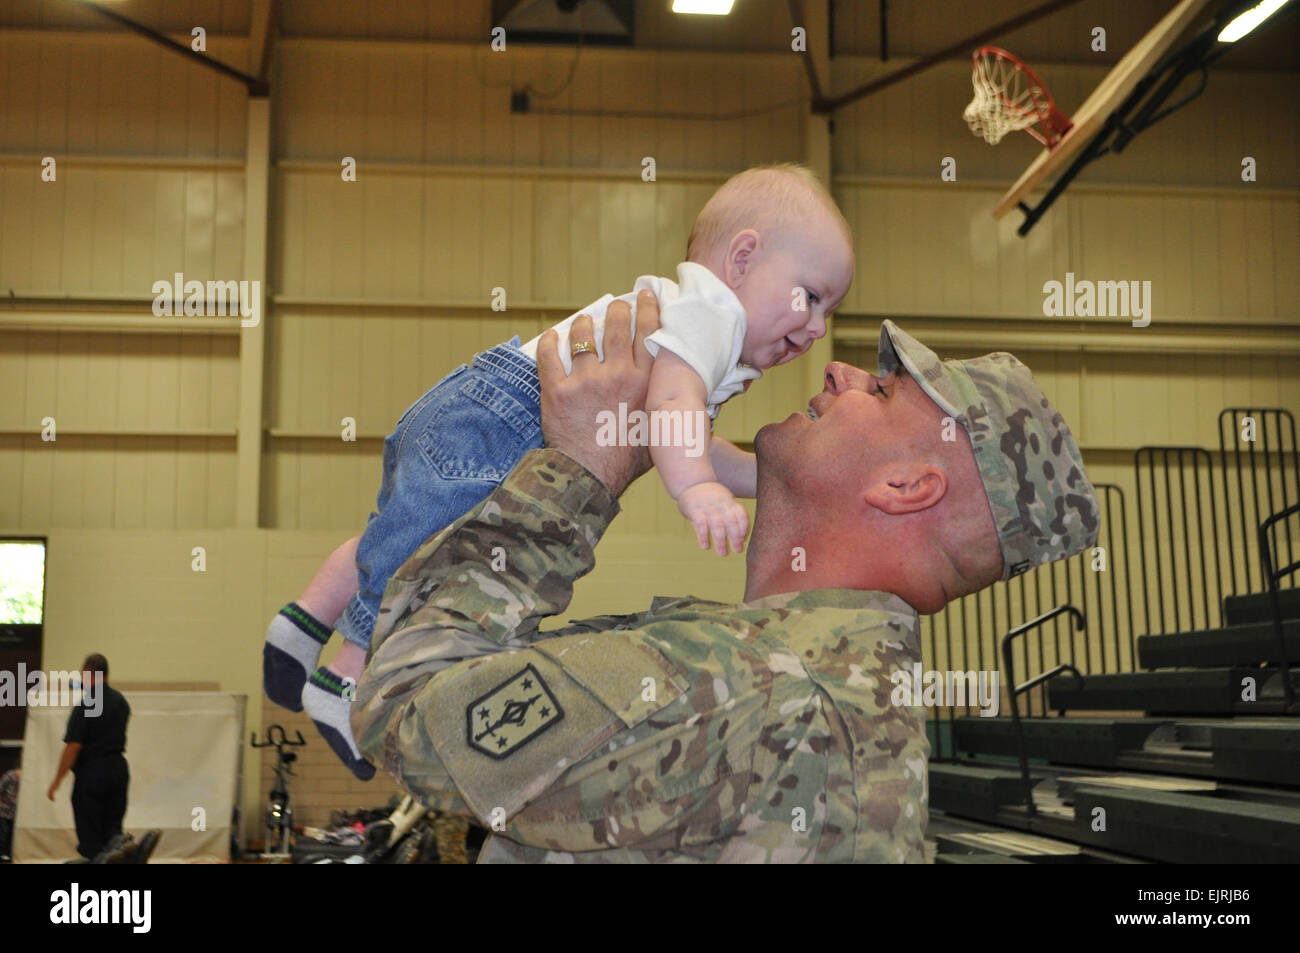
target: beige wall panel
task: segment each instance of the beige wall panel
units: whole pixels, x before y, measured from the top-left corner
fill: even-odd
[[[31,153],[39,150],[37,108],[40,102],[41,56],[41,44],[7,36],[0,38],[0,59],[7,67],[0,76],[5,96],[6,108],[0,126],[6,151],[18,153]]]
[[[0,60],[10,67],[1,78],[8,120],[0,128],[0,150],[11,153],[127,155],[151,154],[233,157],[243,154],[243,89],[237,82],[185,61],[145,39],[124,33],[92,33],[0,34]],[[209,26],[208,54],[232,62],[244,62],[246,42],[243,38],[217,35]]]
[[[493,287],[505,287],[509,306],[535,304],[575,310],[607,292],[624,293],[640,273],[674,274],[696,214],[716,185],[668,180],[648,184],[633,173],[624,181],[537,178],[479,179],[459,174],[416,176],[378,172],[356,183],[335,182],[330,174],[295,170],[282,173],[284,234],[279,246],[282,293],[293,298],[415,298],[456,306],[489,307]]]
[[[155,268],[157,237],[154,232],[154,224],[158,216],[156,183],[151,175],[119,175],[116,180],[101,182],[103,192],[118,194],[119,204],[113,221],[96,222],[96,232],[104,234],[105,246],[116,250],[116,269],[106,260],[105,290],[140,295],[150,294],[153,282],[164,277]],[[222,277],[235,277],[237,273],[231,271]]]
[[[511,180],[504,189],[494,183],[485,183],[490,206],[503,220],[508,212],[514,226],[503,231],[495,222],[489,229],[489,253],[496,256],[495,260],[483,262],[485,286],[496,288],[498,284],[509,289],[510,293],[523,296],[525,300],[536,300],[534,289],[534,251],[533,236],[537,234],[534,199],[535,193],[531,183],[521,180]],[[495,279],[503,270],[507,280],[504,284]]]
[[[300,496],[299,478],[304,466],[300,442],[284,438],[267,440],[262,462],[264,486],[263,521],[265,525],[281,530],[299,527],[300,523],[298,507]]]
[[[34,528],[57,526],[177,525],[185,520],[220,525],[231,517],[233,441],[209,438],[87,436],[85,432],[207,430],[234,430],[235,338],[173,335],[91,334],[73,332],[7,332],[0,336],[0,350],[11,372],[3,382],[16,399],[5,401],[4,427],[37,431],[44,416],[55,417],[58,439],[50,444],[35,437],[21,439],[31,458],[16,458],[0,475],[0,488],[16,498],[14,514],[4,521]],[[177,475],[182,471],[202,475],[202,483]]]
[[[1271,248],[1275,286],[1274,299],[1278,314],[1294,314],[1300,299],[1300,199],[1290,201],[1279,201],[1271,204],[1272,243]]]
[[[70,100],[78,85],[73,69],[73,60],[79,58],[68,43],[43,42],[23,44],[13,38],[0,38],[0,47],[6,54],[17,53],[16,46],[22,45],[39,50],[38,87],[35,97],[22,101],[16,89],[12,102],[18,104],[24,102],[35,104],[34,124],[19,104],[8,111],[15,123],[9,129],[16,133],[16,122],[23,122],[34,134],[34,138],[27,140],[6,138],[6,151],[68,149],[68,111]]]
[[[334,71],[328,83],[319,89],[319,95],[327,97],[333,110],[332,123],[328,127],[333,137],[331,144],[334,148],[327,151],[327,157],[330,153],[355,156],[356,158],[369,157],[367,132],[369,123],[368,111],[367,54],[362,48],[345,44],[334,50],[330,58]]]
[[[314,0],[309,4],[286,4],[281,17],[281,28],[287,34],[308,32],[314,35],[347,37],[352,36],[379,36],[405,40],[435,36],[445,36],[463,40],[486,34],[489,18],[489,6],[468,0],[449,0],[434,4],[413,3],[386,4],[381,7],[354,4],[343,0]]]
[[[485,45],[449,46],[392,52],[383,44],[287,40],[280,45],[278,87],[283,95],[278,134],[282,154],[293,158],[337,160],[342,154],[378,161],[420,161],[467,164],[618,168],[639,176],[641,157],[656,156],[661,176],[683,168],[716,170],[799,157],[802,140],[801,116],[796,105],[806,94],[802,66],[794,55],[754,60],[732,55],[710,57],[584,48],[568,82],[571,53],[550,48],[508,46],[505,53],[492,53]],[[531,88],[534,113],[518,115],[510,113],[509,90]]]
[[[63,223],[61,248],[54,251],[62,257],[61,275],[64,289],[82,294],[93,288],[95,250],[93,224],[93,212],[98,174],[93,168],[85,174],[74,176],[69,175],[64,184],[64,199],[60,211]]]
[[[998,258],[997,270],[989,275],[997,281],[997,314],[1012,314],[1041,313],[1041,282],[1033,295],[1030,291],[1033,282],[1028,245],[1015,231],[1017,223],[1009,216],[996,223]]]
[[[1204,226],[1194,215],[1192,204],[1183,197],[1162,196],[1152,214],[1159,215],[1160,231],[1155,250],[1161,257],[1157,262],[1163,274],[1158,297],[1159,313],[1174,316],[1198,315],[1201,305],[1194,296],[1196,263],[1194,232]]]
[[[149,496],[147,488],[147,477],[148,457],[145,448],[137,441],[117,442],[114,455],[111,493],[114,509],[114,527],[129,530],[146,528],[145,516],[149,505]]]
[[[310,56],[288,44],[279,44],[274,77],[276,110],[274,136],[277,156],[287,154],[287,143],[294,142],[293,155],[338,161],[350,152],[342,150],[332,123],[338,109],[332,93],[337,71],[336,63],[337,47],[315,47]]]
[[[28,420],[25,399],[20,399],[25,387],[26,361],[24,334],[5,334],[0,336],[0,380],[5,382],[5,399],[0,401],[0,429],[8,430],[39,427],[39,418]]]
[[[25,403],[24,424],[28,426],[39,426],[40,419],[47,416],[57,416],[59,412],[57,393],[57,379],[53,371],[57,363],[58,337],[55,333],[32,332],[27,343],[27,365],[24,377],[25,390],[24,399]],[[69,416],[76,412],[69,408]]]
[[[353,417],[362,425],[368,423],[361,401],[363,355],[362,348],[362,319],[348,317],[331,320],[327,326],[329,346],[325,366],[332,370],[327,379],[328,410],[329,415],[324,428],[338,432],[343,425],[343,417]]]
[[[536,199],[534,205],[534,224],[537,234],[548,235],[548,240],[534,246],[535,258],[533,295],[538,304],[557,305],[569,299],[566,261],[571,243],[570,214],[570,193],[575,186],[565,181],[540,180],[536,185]]]
[[[41,188],[33,169],[30,179],[25,175],[21,185],[16,184],[11,176],[6,181],[6,203],[10,188],[20,195],[25,188],[32,197],[32,218],[27,232],[6,230],[0,240],[6,253],[0,256],[0,269],[5,269],[6,283],[11,287],[23,287],[33,289],[54,289],[67,287],[65,281],[64,257],[61,253],[65,228],[64,208],[67,197],[66,188]],[[9,252],[13,245],[22,243],[30,245],[29,269],[26,275],[19,271],[10,271],[11,256]]]
[[[888,269],[884,258],[888,236],[881,226],[877,194],[863,189],[838,187],[836,191],[837,204],[852,227],[855,240],[855,267],[854,282],[841,307],[842,312],[854,311],[866,306],[867,302],[883,299],[883,282]]]
[[[242,260],[243,183],[239,172],[95,168],[73,159],[59,162],[56,182],[40,182],[38,166],[8,166],[0,182],[5,209],[3,234],[0,238],[0,284],[19,292],[150,296],[152,283],[182,270],[189,279],[237,279]]]
[[[368,277],[364,272],[362,247],[363,225],[368,212],[363,194],[351,184],[332,178],[326,180],[332,187],[327,194],[332,213],[329,234],[321,236],[322,246],[329,249],[330,277],[330,294],[347,299],[356,299],[367,294]]]
[[[157,195],[153,225],[155,256],[154,265],[158,278],[165,278],[179,272],[186,272],[189,260],[185,239],[189,231],[185,217],[188,173],[181,170],[166,170],[156,173]]]
[[[152,25],[157,29],[186,35],[195,23],[202,25],[211,33],[248,33],[250,0],[189,0],[181,5],[170,0],[133,0],[129,14]],[[30,28],[34,27],[106,31],[118,29],[112,22],[77,5],[70,5],[60,0],[10,0],[4,6],[0,24],[16,27]]]
[[[172,426],[182,430],[209,429],[233,425],[233,420],[229,417],[219,422],[213,418],[213,360],[236,360],[237,344],[233,338],[220,338],[196,335],[184,335],[179,337],[177,352],[175,412]]]
[[[1249,287],[1258,279],[1261,263],[1248,258],[1246,247],[1246,231],[1245,200],[1227,200],[1216,203],[1219,244],[1217,261],[1219,276],[1221,314],[1240,315],[1258,318],[1263,316],[1250,311]],[[1292,314],[1300,313],[1300,302],[1290,302]]]
[[[1300,304],[1293,299],[1285,302],[1278,302],[1275,296],[1276,283],[1272,227],[1274,214],[1273,203],[1241,202],[1244,234],[1242,245],[1247,263],[1243,271],[1247,281],[1244,315],[1254,318],[1264,318],[1300,315]],[[1283,208],[1289,206],[1295,217],[1300,216],[1300,202],[1278,202]]]
[[[599,282],[606,285],[611,284],[602,270],[611,259],[604,247],[609,242],[617,251],[628,239],[624,231],[605,218],[601,200],[601,186],[575,182],[569,190],[566,212],[567,220],[568,253],[565,268],[568,278],[566,300],[558,302],[551,302],[568,310],[582,307],[598,295],[585,290]],[[539,228],[545,234],[546,223],[538,222]],[[622,276],[610,273],[609,278],[616,281]],[[621,283],[631,288],[627,278],[623,278]],[[574,299],[585,299],[573,305]]]
[[[232,280],[240,277],[243,272],[244,246],[245,182],[241,172],[217,173],[213,175],[215,202],[212,218],[212,259],[210,274],[219,279]]]
[[[42,374],[41,366],[48,360],[49,371],[43,371],[50,377],[57,406],[56,413],[64,427],[71,430],[77,428],[79,419],[84,420],[104,399],[104,394],[90,387],[87,373],[96,344],[89,335],[65,332],[56,335],[53,343],[54,353],[37,356],[33,370]],[[90,424],[81,424],[88,428]]]
[[[17,513],[16,524],[20,526],[46,526],[54,523],[53,502],[51,494],[54,458],[52,444],[27,436],[15,439],[18,451],[13,455],[14,466],[6,471],[7,478],[17,483],[17,494],[7,494],[6,512]]]
[[[1185,200],[1184,207],[1189,211],[1193,226],[1187,234],[1187,255],[1192,269],[1191,284],[1193,315],[1199,318],[1211,318],[1220,313],[1221,291],[1219,259],[1220,247],[1217,204],[1213,199],[1190,196]],[[1179,244],[1175,235],[1175,247]]]
[[[372,347],[372,358],[363,370],[366,388],[378,396],[381,402],[368,419],[367,434],[390,433],[399,417],[424,391],[447,372],[427,362],[431,358],[422,352],[421,318],[366,318],[365,332]],[[377,373],[375,365],[387,360],[387,373]],[[402,360],[397,355],[406,355]]]
[[[333,407],[329,403],[334,374],[347,374],[347,368],[334,369],[330,363],[330,333],[322,328],[312,328],[302,335],[300,346],[302,376],[299,380],[299,429],[329,433],[338,433],[333,418]],[[280,315],[278,319],[288,324],[288,315]]]
[[[1285,195],[1232,198],[1226,196],[1081,193],[1057,204],[1026,238],[1016,235],[1020,217],[1014,213],[995,223],[989,212],[996,193],[982,189],[944,189],[943,185],[906,187],[849,180],[837,183],[836,195],[854,231],[858,249],[858,271],[843,310],[925,314],[970,314],[1042,317],[1046,280],[1064,281],[1068,270],[1079,280],[1151,281],[1153,321],[1240,321],[1294,324],[1300,313],[1292,267],[1299,200]],[[958,236],[950,223],[967,220],[968,231]]]
[[[37,162],[24,165],[0,166],[0,236],[0,283],[10,287],[32,288],[36,241],[36,183],[39,179],[40,168]]]

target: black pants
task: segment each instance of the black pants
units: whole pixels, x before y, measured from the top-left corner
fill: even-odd
[[[10,856],[12,853],[12,840],[14,823],[14,819],[0,818],[0,857],[5,856]]]
[[[113,838],[122,833],[122,822],[126,811],[129,780],[129,772],[125,758],[119,755],[99,759],[78,769],[72,792],[72,804],[78,841],[78,854],[92,860]]]

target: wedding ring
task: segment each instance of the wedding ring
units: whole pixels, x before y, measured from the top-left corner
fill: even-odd
[[[594,345],[590,342],[580,341],[571,343],[571,357],[580,354],[594,351]]]

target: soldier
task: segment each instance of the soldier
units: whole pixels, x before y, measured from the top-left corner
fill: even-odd
[[[618,510],[617,497],[649,464],[644,448],[597,445],[597,413],[620,403],[643,407],[649,361],[641,340],[657,325],[654,298],[641,296],[634,341],[626,306],[608,315],[605,359],[575,355],[573,376],[565,377],[551,337],[539,354],[545,448],[531,452],[483,504],[426,542],[390,581],[353,712],[360,747],[430,807],[471,813],[494,832],[479,860],[585,862],[921,862],[927,810],[924,710],[891,705],[891,673],[921,660],[917,615],[1046,561],[1072,555],[1094,544],[1098,525],[1096,500],[1068,428],[1018,361],[1006,353],[947,363],[886,320],[881,331],[877,375],[834,362],[808,410],[757,433],[758,489],[744,603],[729,605],[688,598],[657,598],[644,613],[593,618],[542,634],[537,626],[569,605],[573,582],[594,567],[594,548]],[[582,318],[570,340],[584,341]]]

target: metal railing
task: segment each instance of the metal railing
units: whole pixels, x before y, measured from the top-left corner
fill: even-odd
[[[1258,555],[1255,536],[1265,517],[1300,501],[1300,454],[1298,450],[1294,417],[1287,410],[1274,408],[1231,407],[1223,410],[1218,417],[1222,492],[1227,526],[1228,578],[1234,595],[1261,591],[1266,584],[1260,564],[1250,557]],[[1289,534],[1286,538],[1287,563],[1294,561],[1293,543]],[[1271,551],[1273,566],[1282,562],[1276,541]]]
[[[984,670],[986,665],[1000,665],[998,640],[992,634],[1023,625],[1036,617],[1052,624],[1036,626],[1035,637],[1020,639],[1018,668],[1026,672],[1049,668],[1063,662],[1093,673],[1131,671],[1136,662],[1133,591],[1129,562],[1130,546],[1124,492],[1117,484],[1094,483],[1101,509],[1097,546],[1068,560],[1039,567],[1012,580],[954,602],[943,611],[922,619],[923,655],[931,663],[943,662],[951,671]],[[937,708],[931,713],[934,726],[932,760],[954,760],[957,754],[951,736],[958,713],[951,708]],[[1092,622],[1092,639],[1082,630],[1061,629],[1062,620],[1051,610],[1063,604],[1079,605]],[[1035,681],[1040,690],[1027,695],[1025,716],[1046,713],[1046,687]],[[967,705],[964,714],[972,714],[971,706]]]
[[[1011,706],[1023,791],[1029,817],[1036,817],[1036,809],[1032,793],[1033,786],[1029,774],[1027,754],[1017,700],[1019,695],[1046,683],[1057,676],[1066,672],[1073,674],[1080,688],[1085,680],[1073,664],[1061,663],[1019,685],[1015,683],[1012,643],[1018,637],[1065,613],[1069,613],[1074,620],[1076,631],[1083,632],[1086,627],[1085,615],[1072,605],[1062,605],[1012,630],[1002,638],[1002,652],[1009,688],[1009,701]]]
[[[1279,650],[1278,659],[1286,701],[1285,711],[1296,711],[1296,699],[1291,677],[1280,605],[1278,584],[1281,579],[1300,570],[1300,561],[1295,561],[1275,571],[1276,540],[1271,538],[1271,530],[1292,515],[1300,514],[1300,503],[1272,514],[1260,525],[1258,538],[1260,560],[1265,583],[1270,594],[1273,624]]]
[[[1135,520],[1140,549],[1144,634],[1160,634],[1208,628],[1222,624],[1224,585],[1218,542],[1220,522],[1213,485],[1213,461],[1209,451],[1194,447],[1142,447],[1134,455],[1137,512]]]

